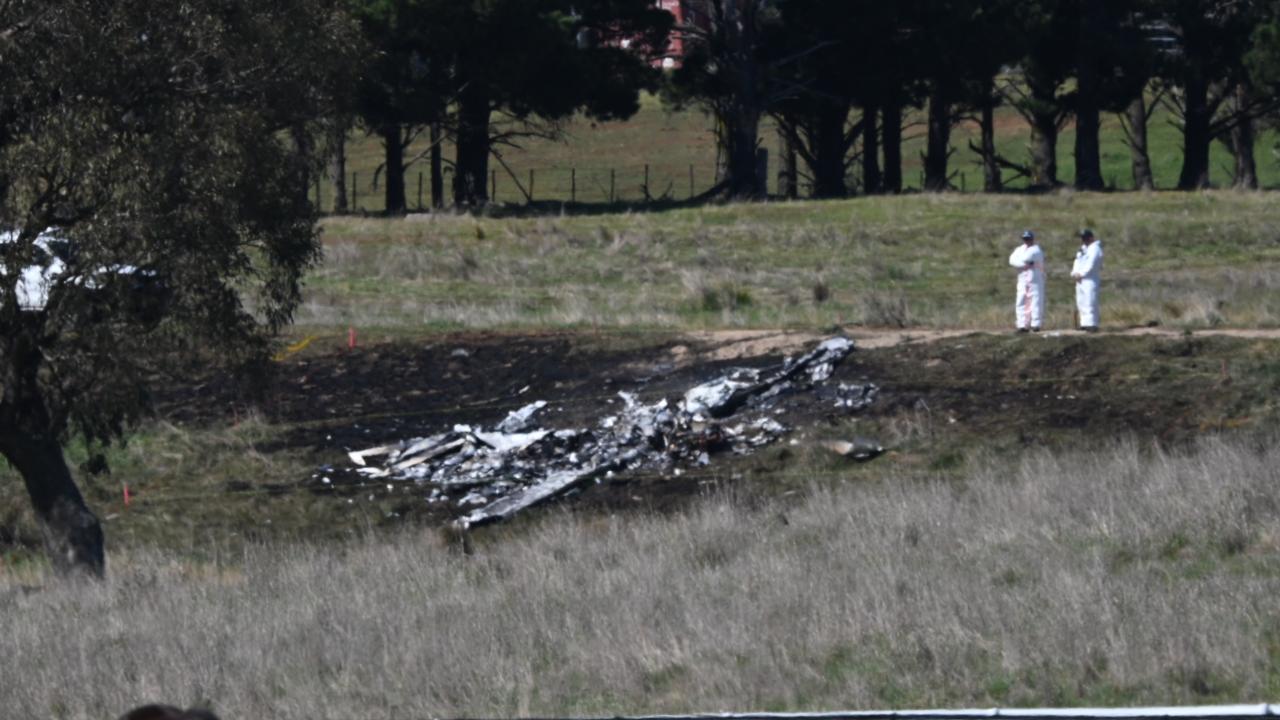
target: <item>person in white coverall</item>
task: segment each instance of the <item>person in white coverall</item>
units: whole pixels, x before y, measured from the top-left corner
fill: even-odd
[[[1021,238],[1023,243],[1012,252],[1008,263],[1017,270],[1017,281],[1015,307],[1016,328],[1018,332],[1037,332],[1041,330],[1045,299],[1045,255],[1037,243],[1033,232],[1029,230],[1023,232]]]
[[[1099,324],[1099,304],[1098,295],[1100,280],[1100,273],[1103,267],[1103,253],[1101,245],[1091,230],[1085,229],[1080,234],[1082,245],[1075,257],[1072,272],[1072,277],[1076,284],[1076,297],[1079,319],[1080,329],[1086,332],[1097,332]]]

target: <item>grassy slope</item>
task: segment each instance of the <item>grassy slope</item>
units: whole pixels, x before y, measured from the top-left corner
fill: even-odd
[[[626,122],[596,123],[580,117],[566,123],[563,141],[525,140],[519,148],[505,148],[502,156],[522,186],[528,184],[528,171],[535,170],[534,195],[537,200],[568,200],[571,195],[570,168],[577,168],[577,201],[598,204],[609,199],[610,171],[615,171],[615,196],[620,200],[637,201],[643,198],[644,165],[649,164],[651,195],[682,200],[689,196],[689,166],[693,167],[695,192],[702,192],[714,183],[716,157],[711,120],[697,110],[669,112],[655,96],[643,99],[641,112]],[[1156,187],[1169,188],[1176,184],[1181,162],[1181,134],[1163,109],[1154,115],[1148,131]],[[349,172],[356,172],[358,182],[358,207],[371,212],[383,208],[382,190],[373,186],[374,171],[383,161],[377,139],[355,133],[348,151]],[[1129,149],[1125,146],[1117,117],[1103,116],[1101,157],[1104,181],[1118,189],[1132,188]],[[977,125],[962,122],[953,135],[953,171],[963,174],[964,189],[975,192],[981,185],[981,170],[967,140],[977,140]],[[1007,158],[1023,162],[1030,129],[1013,110],[1003,107],[997,114],[997,146]],[[903,149],[904,184],[909,188],[918,188],[924,148],[923,125],[914,125],[908,130]],[[1266,188],[1280,186],[1280,167],[1273,156],[1274,132],[1261,134],[1258,144],[1260,180]],[[1064,129],[1058,146],[1060,180],[1070,182],[1074,175],[1074,126]],[[1212,146],[1212,180],[1218,186],[1230,185],[1232,158],[1220,143]],[[505,203],[524,203],[524,197],[502,166],[494,163],[498,177],[497,200]],[[776,132],[768,122],[762,127],[761,142],[771,152],[770,190],[775,190],[778,164]],[[406,170],[408,203],[418,208],[418,174],[428,172],[424,162]],[[331,208],[332,190],[323,188],[322,207]],[[425,150],[426,142],[419,141],[409,155],[414,157]],[[1025,181],[1010,181],[1010,187],[1020,187]],[[424,199],[429,201],[429,187],[424,185]],[[446,146],[445,157],[451,157],[453,148]],[[954,181],[958,188],[963,180],[958,174]]]
[[[405,329],[523,327],[703,328],[708,327],[823,327],[846,324],[1005,328],[1011,324],[1012,274],[1005,262],[1022,227],[1037,229],[1049,258],[1048,328],[1070,327],[1074,305],[1069,269],[1077,244],[1073,231],[1085,225],[1098,229],[1107,252],[1102,320],[1113,327],[1154,322],[1177,327],[1274,327],[1280,319],[1280,301],[1273,291],[1280,281],[1280,211],[1268,193],[1205,193],[1001,195],[957,194],[695,208],[659,212],[519,218],[477,218],[442,215],[399,220],[332,218],[324,224],[327,263],[308,282],[308,303],[299,317],[302,333],[355,326]]]
[[[813,483],[791,501],[750,501],[722,495],[672,516],[551,515],[486,539],[467,557],[420,533],[331,547],[275,544],[195,567],[166,552],[117,553],[112,578],[91,587],[65,585],[25,594],[19,576],[0,574],[1,704],[13,717],[108,717],[144,699],[207,704],[231,718],[565,717],[660,712],[1259,702],[1280,692],[1280,523],[1276,520],[1275,447],[1208,441],[1187,457],[1122,443],[1058,456],[1036,451],[980,462],[948,481],[890,473],[881,482]]]

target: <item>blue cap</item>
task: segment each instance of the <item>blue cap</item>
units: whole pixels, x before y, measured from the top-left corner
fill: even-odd
[[[1025,230],[1021,235],[1022,240],[1034,239],[1035,237],[1034,233],[1029,230]]]

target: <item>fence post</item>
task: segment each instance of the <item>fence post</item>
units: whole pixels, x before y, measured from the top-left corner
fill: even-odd
[[[322,211],[321,178],[318,172],[315,178],[315,208],[317,213],[323,212]]]
[[[692,200],[695,196],[694,165],[690,163],[689,168],[689,199]]]
[[[961,192],[965,192],[967,183],[966,182],[966,174],[963,172],[960,173],[961,187]]]
[[[491,176],[490,181],[491,187],[490,196],[490,200],[496,202],[496,170],[491,170]]]
[[[616,201],[616,195],[615,191],[616,187],[616,170],[611,167],[610,174],[610,191],[609,195],[611,205]]]
[[[648,162],[644,166],[644,192],[646,201],[652,201],[652,195],[650,189],[650,166]]]
[[[418,208],[419,212],[423,212],[423,172],[418,172]]]
[[[530,168],[529,173],[529,196],[528,200],[531,205],[534,201],[534,194],[535,174],[535,170],[532,168]]]
[[[571,204],[576,202],[576,167],[571,168]]]
[[[354,212],[360,212],[359,200],[358,177],[358,173],[353,171],[352,176],[352,188],[351,192],[352,198],[352,208]]]

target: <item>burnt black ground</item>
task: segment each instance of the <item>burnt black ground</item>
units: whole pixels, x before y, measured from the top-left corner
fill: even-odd
[[[1205,433],[1267,428],[1274,415],[1270,399],[1280,387],[1280,345],[1274,341],[1224,338],[1056,337],[979,334],[856,352],[837,369],[832,382],[876,382],[882,391],[872,408],[852,416],[814,395],[796,394],[784,402],[778,419],[795,430],[796,445],[784,441],[749,457],[714,457],[711,467],[675,474],[622,475],[561,501],[563,506],[586,511],[637,508],[662,511],[686,507],[691,497],[731,488],[734,493],[769,496],[805,486],[806,474],[867,479],[893,471],[946,475],[957,472],[976,452],[1015,453],[1031,448],[1063,449],[1132,438],[1168,445],[1184,444]],[[772,365],[783,360],[780,353],[735,360],[699,361],[718,346],[675,337],[578,334],[523,335],[490,333],[393,340],[355,349],[321,348],[277,363],[275,377],[255,405],[263,417],[283,430],[265,452],[304,451],[314,454],[317,465],[346,466],[345,451],[440,432],[460,423],[491,426],[517,407],[541,398],[551,404],[538,418],[547,427],[585,427],[617,407],[619,390],[634,393],[647,403],[663,396],[674,402],[689,387],[718,376],[731,367]],[[162,396],[160,415],[186,426],[216,425],[246,410],[246,403],[230,380],[223,378],[170,386]],[[892,451],[869,466],[854,468],[816,448],[816,440],[869,434]],[[392,517],[440,520],[443,511],[415,501],[412,494],[395,502]]]

